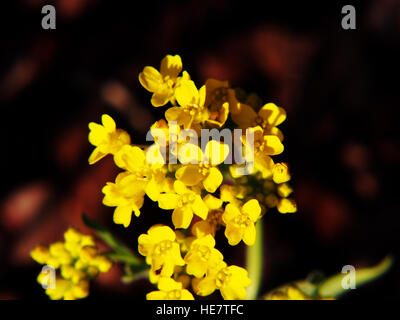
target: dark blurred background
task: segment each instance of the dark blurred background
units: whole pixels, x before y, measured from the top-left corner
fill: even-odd
[[[146,201],[140,218],[135,218],[128,229],[112,224],[112,208],[103,206],[101,189],[107,181],[112,181],[118,172],[110,156],[92,167],[86,162],[93,148],[87,141],[89,121],[99,122],[103,112],[112,115],[118,126],[130,132],[134,143],[143,143],[149,124],[163,116],[164,108],[154,109],[150,104],[150,94],[138,83],[138,74],[146,64],[158,67],[165,54],[181,54],[184,67],[199,86],[209,77],[230,81],[232,85],[260,95],[264,102],[274,102],[287,110],[288,118],[281,127],[285,136],[285,152],[278,159],[290,162],[298,214],[282,215],[272,210],[265,216],[265,248],[263,293],[288,281],[305,278],[310,271],[321,270],[327,275],[340,272],[343,266],[349,264],[359,267],[374,265],[389,253],[399,258],[399,211],[398,190],[400,155],[398,115],[399,100],[400,2],[395,0],[301,2],[291,1],[233,2],[225,0],[181,1],[141,1],[139,5],[128,5],[130,1],[73,0],[25,0],[2,3],[0,66],[0,82],[2,178],[0,200],[0,299],[48,299],[35,279],[41,267],[30,259],[29,252],[38,243],[48,243],[61,239],[66,228],[73,225],[89,233],[80,220],[82,212],[104,224],[135,248],[138,234],[145,232],[154,221],[170,223],[170,214],[159,214],[154,203]],[[93,286],[89,298],[143,298],[149,286],[143,281],[129,287],[120,283],[121,268],[115,266],[110,273],[101,276]],[[390,272],[375,282],[350,292],[345,299],[394,299],[400,296],[400,265],[396,261]],[[41,29],[41,7],[51,3],[57,8],[57,30]],[[355,5],[357,30],[343,30],[341,7],[346,4]],[[229,262],[243,265],[243,246],[222,249]]]

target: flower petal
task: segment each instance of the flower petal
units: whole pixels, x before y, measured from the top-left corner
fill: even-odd
[[[201,198],[200,196],[196,196],[196,197],[192,205],[192,208],[195,214],[204,220],[207,218],[208,212],[208,208],[207,206]]]
[[[259,110],[258,115],[260,116],[267,122],[269,126],[277,126],[286,120],[286,112],[284,109],[277,106],[273,103],[267,103]]]
[[[182,228],[187,229],[189,226],[191,222],[193,217],[193,213],[192,209],[188,206],[182,206],[184,207],[179,207],[174,210],[172,216],[172,220],[175,227],[176,228]]]
[[[251,199],[244,204],[241,209],[243,213],[247,214],[252,221],[255,222],[259,217],[261,213],[261,208],[257,199]]]
[[[204,157],[204,162],[209,163],[212,165],[218,165],[225,161],[225,160],[229,153],[229,147],[227,144],[219,142],[215,140],[210,140],[207,144],[205,148]]]
[[[155,69],[156,68],[147,65],[139,75],[139,80],[142,86],[147,90],[151,92],[156,92],[160,91],[160,90],[164,84],[164,82],[162,76],[159,71]]]
[[[204,177],[199,171],[198,165],[185,165],[180,168],[176,171],[175,176],[178,180],[182,182],[187,186],[194,186],[201,182],[204,178]]]
[[[167,55],[162,59],[160,69],[161,75],[164,77],[168,76],[172,79],[176,79],[178,75],[182,70],[182,61],[180,56],[178,55]]]
[[[167,210],[171,210],[176,208],[178,203],[179,195],[171,193],[166,193],[164,194],[160,194],[158,197],[158,204],[161,209]]]
[[[203,185],[206,190],[211,193],[214,193],[222,183],[223,179],[223,177],[221,173],[218,168],[214,167],[212,167],[208,170],[208,174],[207,176],[203,181]]]
[[[197,104],[199,100],[199,93],[193,81],[191,80],[187,80],[189,81],[182,81],[180,85],[176,88],[175,92],[175,96],[177,101],[179,105],[184,107],[190,105]]]
[[[122,224],[126,228],[130,225],[132,213],[132,209],[129,207],[116,207],[115,211],[114,212],[113,219],[114,223],[118,224]]]
[[[265,135],[264,138],[264,152],[269,155],[277,155],[283,152],[284,148],[283,144],[282,143],[278,137],[273,135]]]

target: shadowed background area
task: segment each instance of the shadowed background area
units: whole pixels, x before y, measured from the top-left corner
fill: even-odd
[[[113,208],[103,206],[101,189],[107,181],[113,181],[118,171],[110,156],[90,167],[87,160],[93,148],[87,141],[89,121],[100,122],[101,114],[108,113],[116,120],[118,127],[128,130],[134,143],[143,144],[150,124],[163,116],[164,109],[150,106],[150,94],[139,85],[138,74],[146,64],[156,66],[166,54],[180,54],[185,68],[199,86],[209,77],[229,81],[232,85],[260,95],[264,103],[273,102],[287,110],[288,118],[281,126],[285,136],[285,152],[277,158],[290,163],[298,213],[283,215],[272,209],[265,217],[265,246],[264,271],[261,291],[265,292],[286,282],[303,278],[314,269],[328,274],[339,273],[343,266],[349,264],[359,267],[375,264],[390,252],[398,257],[400,225],[398,198],[400,151],[397,109],[399,105],[398,73],[400,50],[400,3],[396,0],[353,1],[357,14],[357,30],[342,30],[341,25],[343,3],[297,4],[290,2],[263,1],[263,5],[249,2],[211,1],[142,2],[136,6],[121,2],[94,0],[25,0],[9,2],[0,25],[2,44],[0,56],[0,91],[2,151],[2,179],[0,200],[0,299],[48,299],[35,279],[41,267],[30,258],[29,252],[37,244],[58,241],[68,226],[75,226],[86,232],[90,231],[81,222],[82,213],[104,224],[135,249],[137,245],[137,236],[155,222],[170,222],[170,214],[159,213],[154,204],[146,200],[140,218],[135,218],[128,229],[112,224]],[[118,297],[143,299],[150,286],[143,281],[127,286],[120,283],[121,268],[116,266],[93,284],[89,299]],[[398,298],[400,294],[400,272],[396,261],[390,272],[373,283],[348,293],[346,299],[377,298]],[[41,6],[52,3],[57,8],[57,30],[41,29]],[[244,265],[242,246],[221,248],[229,263]]]

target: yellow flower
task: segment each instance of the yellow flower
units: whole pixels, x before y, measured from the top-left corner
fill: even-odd
[[[147,162],[146,153],[137,146],[125,145],[114,156],[115,163],[121,168],[128,171],[119,174],[116,179],[115,183],[108,182],[102,191],[105,195],[103,203],[108,206],[116,207],[114,214],[114,222],[128,227],[131,221],[132,211],[138,216],[140,215],[140,209],[143,205],[145,193],[152,201],[157,201],[159,195],[167,181],[165,176],[166,172],[165,166],[157,163],[152,165]]]
[[[220,164],[225,160],[229,153],[229,149],[228,145],[212,140],[207,143],[204,154],[199,147],[189,143],[182,146],[179,152],[179,160],[185,164],[176,171],[175,176],[178,180],[182,181],[186,186],[195,186],[202,183],[207,192],[214,193],[221,184],[223,180],[223,177],[220,171],[216,166]]]
[[[213,127],[222,127],[225,123],[227,119],[230,110],[237,111],[239,103],[238,102],[235,95],[234,90],[229,88],[228,81],[221,81],[213,79],[208,79],[205,84],[206,90],[206,96],[205,105],[208,109],[208,118],[205,123]]]
[[[179,73],[182,71],[182,62],[179,55],[171,56],[173,55],[168,55],[161,60],[160,72],[153,67],[147,65],[139,75],[139,80],[142,86],[148,91],[153,93],[151,100],[152,105],[156,107],[164,106],[165,104],[174,99],[174,95]],[[188,77],[187,72],[184,77]]]
[[[186,79],[182,79],[178,87],[176,88],[175,95],[176,100],[180,106],[172,107],[165,111],[165,117],[168,122],[175,121],[179,126],[183,126],[185,130],[186,129],[193,128],[193,125],[197,125],[203,122],[207,119],[207,114],[204,105],[206,91],[204,86],[198,90],[196,86],[192,80]]]
[[[240,204],[240,199],[242,200],[247,195],[247,191],[245,186],[237,185],[232,185],[223,184],[220,188],[220,197],[223,202],[227,202],[236,204],[236,205]]]
[[[45,292],[51,300],[58,300],[62,299],[67,300],[73,300],[86,298],[89,294],[89,282],[86,280],[82,280],[77,283],[73,283],[72,281],[64,279],[60,277],[56,277],[56,282],[54,288],[48,287]]]
[[[212,268],[208,270],[207,275],[201,279],[194,279],[192,283],[195,293],[201,296],[206,296],[212,293],[217,289],[219,289],[222,296],[225,300],[242,300],[246,299],[246,287],[250,286],[252,280],[248,278],[248,272],[243,268],[233,265],[228,267],[225,262],[220,262]]]
[[[223,224],[222,217],[223,211],[224,211],[222,207],[223,201],[215,197],[208,193],[203,200],[209,209],[208,215],[206,220],[199,221],[194,224],[191,229],[191,233],[197,238],[201,238],[211,234],[214,237],[217,230]]]
[[[187,289],[183,289],[182,283],[166,277],[161,277],[158,283],[158,287],[159,291],[153,291],[147,294],[146,297],[147,300],[194,300],[193,296]]]
[[[209,108],[210,114],[209,123],[215,122],[219,127],[225,123],[228,112],[235,114],[239,112],[240,108],[240,104],[236,97],[235,91],[229,87],[228,81],[221,81],[214,79],[208,79],[205,84],[206,88],[206,98],[205,105]]]
[[[254,109],[248,105],[242,104],[240,106],[240,111],[236,114],[232,114],[232,118],[235,123],[239,125],[240,128],[245,129],[250,127],[254,127],[259,126],[263,128],[264,134],[277,136],[282,142],[283,138],[283,133],[276,127],[286,120],[286,113],[284,109],[276,106],[274,103],[267,103],[256,113]]]
[[[273,166],[272,171],[273,176],[273,180],[276,184],[280,184],[286,182],[290,180],[290,175],[288,167],[289,166],[285,163],[278,163]]]
[[[136,176],[128,172],[121,172],[116,178],[115,183],[107,182],[106,186],[101,190],[104,193],[103,204],[108,206],[115,207],[113,218],[114,223],[124,225],[124,227],[128,227],[131,222],[132,210],[138,217],[140,214],[140,209],[143,205],[145,192],[141,187]]]
[[[175,193],[166,193],[160,194],[158,201],[159,207],[166,210],[174,210],[172,214],[172,220],[175,228],[188,228],[193,218],[193,214],[195,214],[204,220],[207,218],[208,211],[208,207],[204,202],[200,195],[186,187],[183,183],[179,181],[174,181],[174,189]]]
[[[254,159],[247,159],[247,161],[254,160],[254,166],[256,170],[262,173],[263,178],[268,178],[272,175],[272,171],[274,163],[270,155],[277,155],[283,152],[284,147],[278,137],[274,135],[265,135],[262,128],[258,126],[250,129],[253,135],[254,139],[253,144],[248,142],[246,136],[242,136],[242,141],[246,149],[246,157],[248,153],[252,155]]]
[[[85,298],[89,292],[89,280],[96,277],[101,272],[106,272],[112,267],[112,262],[104,255],[100,254],[92,236],[82,234],[77,229],[71,228],[64,233],[65,242],[56,242],[48,246],[39,245],[31,253],[31,257],[39,263],[48,265],[56,269],[60,269],[60,276],[56,277],[54,286],[50,283],[45,284],[50,286],[46,289],[46,293],[50,298],[55,300],[62,299],[68,300]],[[45,280],[49,281],[47,271],[40,273],[37,279],[39,283],[43,285]]]
[[[248,201],[240,208],[232,203],[230,203],[226,206],[224,214],[221,216],[225,224],[226,224],[225,235],[227,237],[229,245],[236,245],[243,239],[244,243],[250,246],[254,244],[256,236],[255,222],[257,221],[261,213],[261,207],[256,199],[252,199]]]
[[[286,183],[282,183],[277,186],[277,191],[278,195],[284,198],[288,197],[293,191],[293,189]]]
[[[115,122],[109,115],[103,113],[102,118],[102,125],[93,122],[89,123],[89,127],[90,131],[88,138],[90,143],[96,147],[92,153],[89,158],[89,164],[94,164],[100,160],[108,154],[114,154],[118,152],[123,145],[130,144],[130,137],[128,133],[121,129],[117,129]]]
[[[181,256],[180,247],[177,241],[175,232],[167,226],[159,225],[154,225],[148,230],[147,234],[141,234],[138,239],[138,247],[139,253],[146,257],[146,263],[151,265],[151,272],[156,275],[163,277],[170,277],[173,275],[175,266],[183,266],[185,263]]]
[[[114,156],[114,160],[117,166],[130,172],[135,177],[135,187],[143,190],[152,201],[156,201],[166,182],[166,175],[167,171],[164,163],[164,159],[160,158],[160,154],[154,151],[158,150],[148,148],[144,151],[139,148],[140,147],[127,145],[121,148],[121,150]]]
[[[277,208],[280,213],[293,213],[297,211],[297,207],[296,203],[293,199],[283,198],[281,199],[280,199],[277,205]]]
[[[188,274],[193,275],[198,278],[203,277],[207,271],[208,267],[211,265],[216,264],[216,261],[223,261],[223,256],[218,250],[214,248],[215,244],[215,239],[210,235],[205,236],[205,237],[194,240],[191,245],[189,252],[185,255],[184,259],[187,265],[186,270]]]

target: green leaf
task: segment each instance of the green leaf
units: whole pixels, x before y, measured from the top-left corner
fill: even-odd
[[[376,266],[358,269],[356,269],[355,275],[355,279],[356,287],[374,280],[381,276],[389,270],[393,263],[393,257],[387,256],[378,264]],[[339,297],[350,290],[343,288],[342,283],[343,279],[348,275],[341,273],[328,278],[319,284],[318,293],[321,297]]]
[[[114,261],[126,263],[130,265],[140,267],[145,265],[144,261],[138,257],[133,253],[129,247],[128,247],[118,239],[106,228],[102,225],[92,220],[83,213],[82,218],[85,225],[92,229],[96,231],[97,235],[114,251],[107,253],[107,256]]]

